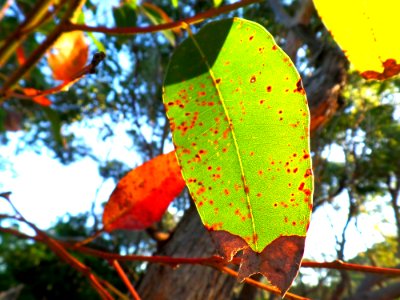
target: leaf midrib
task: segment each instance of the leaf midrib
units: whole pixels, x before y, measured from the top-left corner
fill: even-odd
[[[190,28],[187,28],[189,36],[192,40],[195,46],[203,60],[212,79],[215,87],[217,91],[219,99],[221,102],[229,127],[234,142],[236,153],[238,159],[241,172],[241,176],[243,184],[244,185],[243,190],[246,195],[246,200],[251,219],[253,233],[252,240],[254,244],[256,250],[258,253],[258,244],[257,239],[253,239],[256,234],[255,222],[252,209],[246,178],[242,161],[240,154],[239,147],[235,133],[233,129],[233,124],[226,107],[224,99],[216,81],[216,78],[212,69],[205,55],[192,32],[191,32]]]

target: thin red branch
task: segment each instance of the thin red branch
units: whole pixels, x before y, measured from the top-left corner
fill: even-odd
[[[54,239],[49,236],[35,225],[27,220],[20,214],[18,210],[10,200],[7,196],[6,199],[17,215],[15,216],[9,216],[8,217],[22,222],[28,225],[35,231],[36,235],[34,239],[39,241],[45,244],[59,257],[75,269],[80,272],[88,278],[92,286],[99,294],[102,299],[108,300],[112,300],[114,299],[109,293],[102,285],[99,281],[99,279],[96,275],[92,273],[91,269],[71,255],[72,254],[68,253],[64,245],[60,242]],[[24,234],[18,232],[18,231],[8,228],[7,228],[5,232],[12,233],[10,232],[15,231],[17,235],[22,237]],[[6,217],[8,215],[0,215],[1,218]],[[0,227],[0,231],[3,231],[3,227]]]
[[[258,281],[254,280],[250,278],[247,278],[243,281],[249,284],[267,291],[274,294],[281,296],[281,291],[275,287],[266,285]],[[227,267],[223,266],[218,266],[220,267],[216,267],[216,268],[225,273],[231,276],[237,278],[239,274],[235,271]],[[306,300],[310,298],[305,298],[292,293],[287,292],[284,297],[285,299],[300,300]]]
[[[9,89],[21,78],[35,65],[48,49],[60,36],[63,32],[63,26],[68,23],[73,14],[79,5],[81,0],[74,0],[69,2],[69,6],[60,23],[35,50],[29,57],[22,66],[15,70],[8,78],[4,83],[2,88],[0,91],[0,97],[6,95]]]
[[[132,285],[129,279],[117,260],[113,260],[112,264],[113,264],[114,267],[121,279],[127,287],[129,291],[133,297],[134,300],[141,300],[140,296]]]
[[[96,68],[99,63],[105,58],[105,54],[103,52],[99,52],[94,55],[91,62],[80,70],[75,74],[68,80],[64,80],[61,84],[57,86],[44,91],[37,91],[37,93],[28,95],[24,94],[19,94],[12,91],[7,93],[3,99],[6,99],[12,97],[23,99],[32,99],[38,97],[42,97],[58,93],[68,88],[84,77],[86,75],[95,73]],[[93,239],[95,238],[97,237],[93,237]]]
[[[396,276],[400,276],[400,269],[392,268],[387,268],[372,266],[360,265],[356,264],[348,263],[338,260],[331,262],[323,262],[303,261],[300,267],[307,268],[323,268],[341,270],[345,270],[361,272],[366,273],[372,273],[384,275]]]
[[[219,256],[187,258],[179,257],[157,256],[125,255],[121,255],[93,249],[88,247],[75,248],[74,244],[63,242],[58,242],[65,247],[76,251],[108,260],[129,261],[144,261],[154,263],[159,263],[174,266],[181,264],[215,265],[216,264],[224,265],[233,264],[240,264],[240,258],[235,258],[230,262],[227,261]],[[354,264],[341,261],[325,262],[303,261],[301,265],[302,268],[323,268],[340,270],[340,269],[365,273],[372,273],[393,276],[400,276],[400,269],[392,268],[387,268]],[[36,236],[29,236],[17,230],[9,228],[4,228],[0,227],[0,231],[11,234],[26,239],[33,239],[39,242],[43,242],[43,238]],[[13,218],[19,220],[16,217],[3,215],[2,217]]]
[[[157,25],[142,27],[111,28],[102,26],[89,26],[82,24],[66,23],[63,28],[64,32],[70,31],[74,31],[78,30],[88,32],[98,32],[107,34],[118,35],[127,35],[156,32],[164,30],[180,28],[186,24],[193,24],[201,22],[206,19],[220,15],[254,3],[261,2],[261,0],[243,0],[235,3],[208,10],[191,17],[180,20]]]

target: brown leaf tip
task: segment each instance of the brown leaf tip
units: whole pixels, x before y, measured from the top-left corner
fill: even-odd
[[[260,273],[266,277],[273,285],[278,287],[281,291],[283,297],[292,284],[298,273],[303,255],[305,242],[305,237],[297,236],[281,236],[265,247],[261,253],[254,252],[251,248],[248,247],[243,250],[243,255],[239,271],[239,275],[238,279],[241,281],[255,273]]]
[[[305,237],[299,236],[282,236],[274,240],[271,244],[267,245],[261,253],[254,252],[245,241],[240,237],[223,230],[210,230],[209,232],[217,247],[218,252],[230,262],[233,257],[238,251],[243,250],[243,254],[237,280],[242,281],[246,278],[254,274],[259,273],[263,275],[269,280],[271,284],[279,288],[283,297],[292,284],[298,273],[303,255],[305,242]]]
[[[229,261],[231,261],[234,255],[239,251],[243,249],[249,245],[240,237],[223,230],[217,230],[215,231],[209,231],[212,238],[220,255],[224,257]]]

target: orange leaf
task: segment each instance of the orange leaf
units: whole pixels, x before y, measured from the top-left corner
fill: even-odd
[[[45,106],[50,106],[52,103],[49,99],[43,96],[36,96],[38,97],[33,97],[32,100],[33,101],[40,105]],[[39,90],[32,88],[23,88],[23,91],[25,95],[30,96],[34,96],[41,93]]]
[[[24,51],[25,50],[21,47],[23,46],[19,46],[16,50],[16,54],[17,60],[19,65],[23,65],[25,63],[26,59]]]
[[[78,32],[72,32],[64,33],[55,43],[48,53],[48,63],[53,73],[53,77],[57,80],[73,80],[75,76],[85,65],[88,59],[89,51],[83,32],[76,31]]]
[[[131,171],[119,181],[108,202],[105,207],[103,217],[103,223],[105,230],[109,232],[118,229],[143,229],[160,220],[172,200],[179,195],[185,186],[185,183],[181,175],[181,172],[175,156],[175,152],[171,152],[156,157]]]

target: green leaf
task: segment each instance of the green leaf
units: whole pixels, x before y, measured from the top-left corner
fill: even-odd
[[[219,7],[223,1],[224,0],[213,0],[214,7]]]
[[[178,8],[179,4],[179,1],[177,0],[171,0],[171,3],[174,8]]]
[[[379,1],[357,0],[350,1],[344,0],[333,1],[315,0],[313,2],[323,22],[335,40],[346,54],[346,56],[363,77],[367,79],[384,80],[400,74],[400,39],[394,38],[398,33],[398,13],[400,9],[400,1],[390,1],[383,3]],[[347,19],[350,22],[342,22]]]
[[[171,21],[171,20],[165,12],[159,7],[153,4],[149,3],[143,3],[140,7],[143,14],[149,19],[152,24],[157,25],[163,24]],[[163,30],[162,33],[172,46],[175,46],[176,42],[175,36],[172,30]]]
[[[106,53],[106,50],[104,45],[97,39],[93,33],[94,32],[85,32],[92,41],[96,47],[99,52],[103,52]],[[83,11],[81,11],[79,15],[77,20],[77,24],[85,24],[85,15]]]
[[[197,34],[184,41],[174,52],[166,75],[163,98],[170,124],[177,155],[183,175],[204,224],[210,231],[222,253],[230,259],[238,250],[244,249],[243,259],[239,273],[241,279],[257,272],[262,273],[285,293],[297,273],[301,261],[312,205],[312,190],[313,186],[309,142],[309,113],[305,93],[299,76],[289,57],[276,45],[271,35],[261,25],[245,20],[236,18],[209,23]]]
[[[116,23],[117,27],[132,27],[136,26],[137,17],[136,13],[136,9],[130,4],[124,4],[116,8],[115,6],[113,9],[113,16]]]

